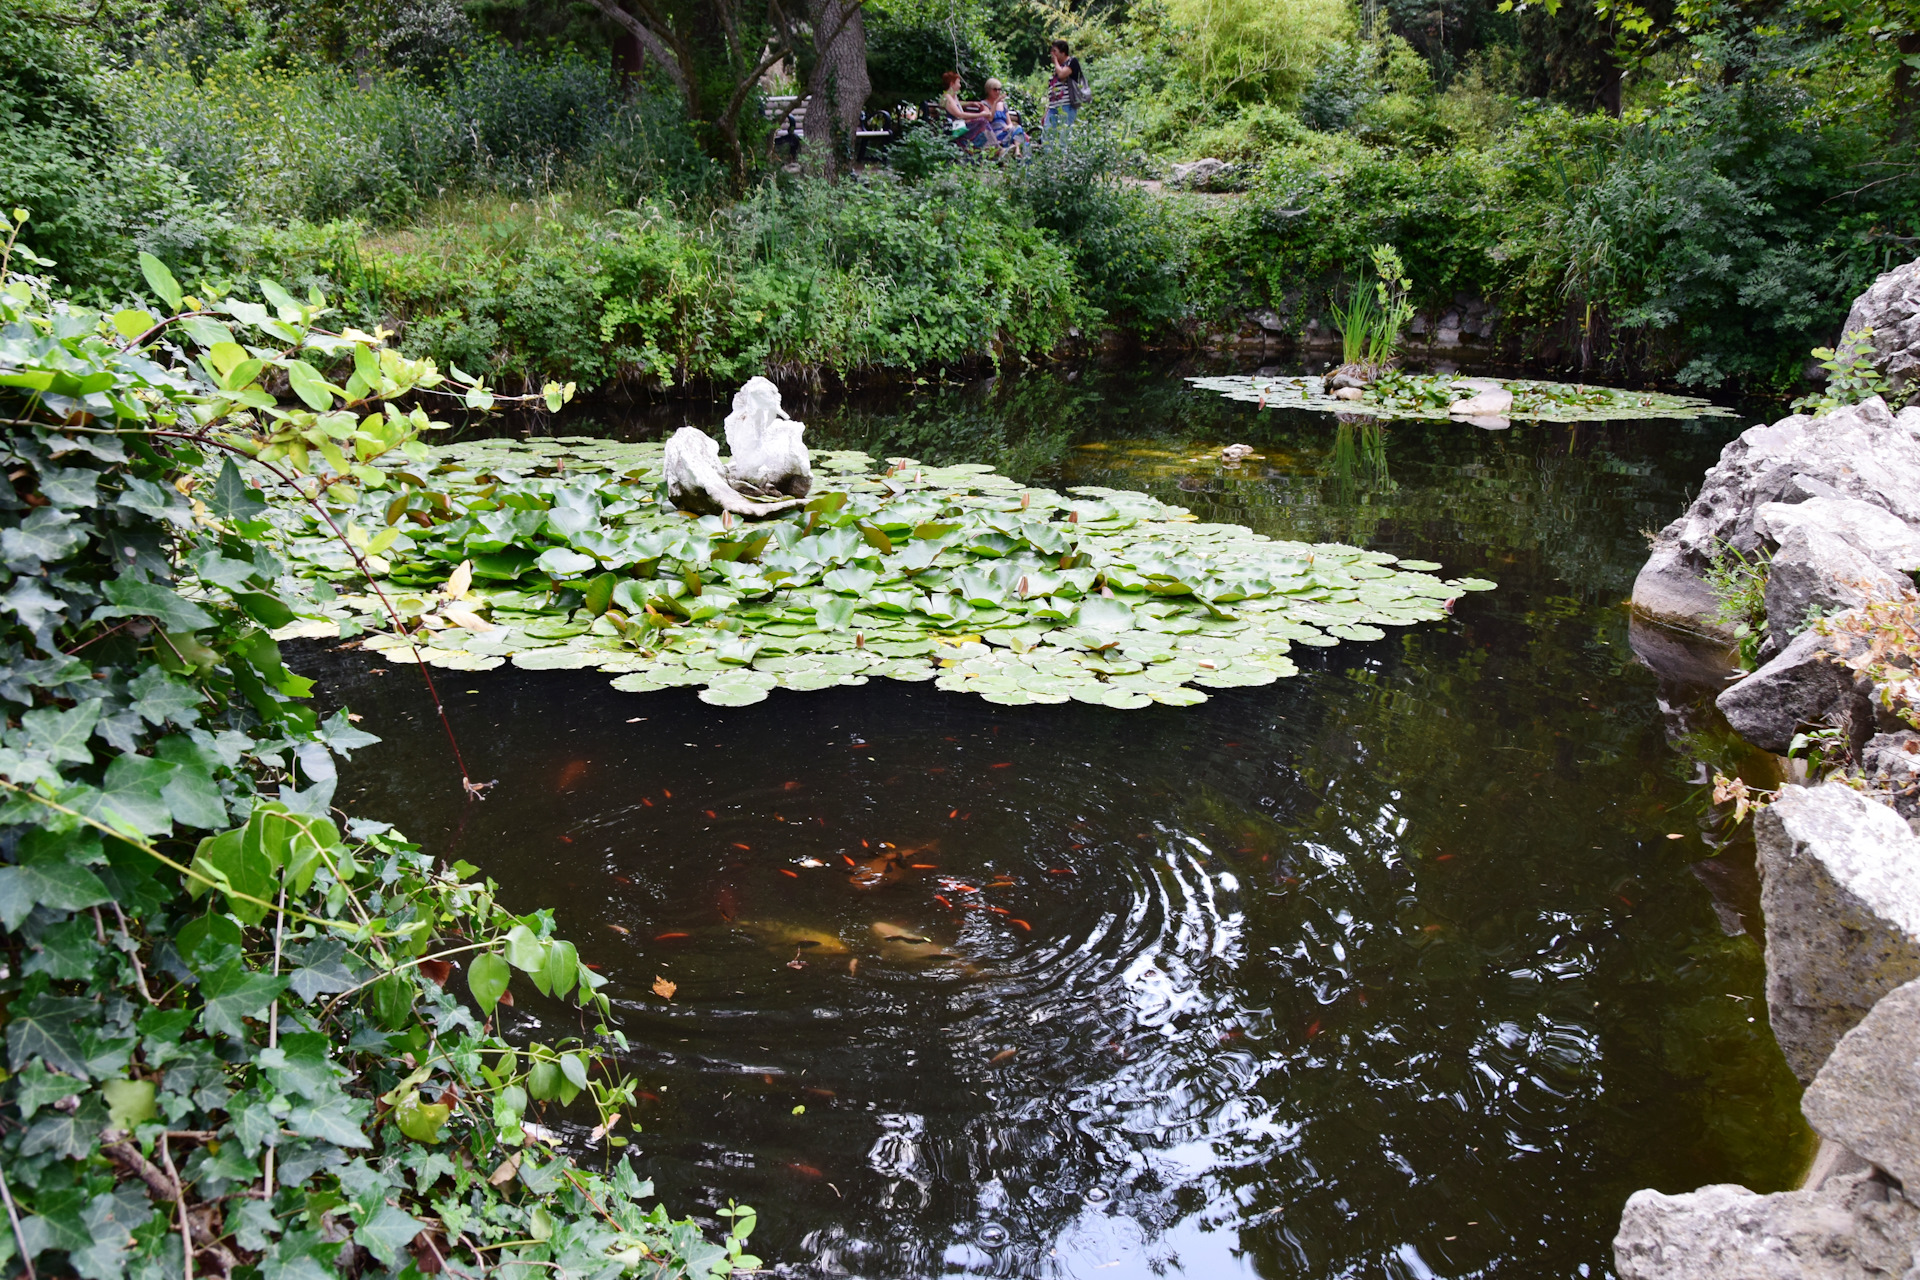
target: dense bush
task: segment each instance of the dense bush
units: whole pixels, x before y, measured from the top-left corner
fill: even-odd
[[[938,365],[1050,350],[1101,314],[1078,294],[1070,256],[997,187],[972,170],[954,169],[913,187],[878,176],[836,187],[810,179],[765,185],[741,203],[698,220],[680,217],[665,205],[586,212],[554,202],[485,207],[483,218],[424,225],[398,235],[364,236],[352,225],[301,226],[268,235],[250,253],[245,266],[339,291],[363,323],[397,323],[407,349],[501,378],[560,376],[593,386],[627,375],[669,385],[690,381],[736,381],[763,370],[806,377]]]

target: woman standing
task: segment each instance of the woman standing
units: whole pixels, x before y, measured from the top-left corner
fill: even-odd
[[[1051,44],[1050,55],[1052,63],[1048,87],[1047,108],[1044,125],[1049,134],[1056,126],[1069,127],[1076,121],[1078,107],[1087,99],[1085,78],[1078,59],[1071,56],[1069,42],[1057,39]]]

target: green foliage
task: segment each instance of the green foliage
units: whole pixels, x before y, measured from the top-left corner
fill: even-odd
[[[405,358],[368,334],[322,327],[327,305],[260,281],[264,303],[221,290],[187,295],[165,264],[146,256],[141,274],[167,311],[88,312],[51,299],[42,281],[10,274],[0,281],[0,413],[11,483],[0,495],[7,727],[0,743],[0,1006],[8,1056],[0,1081],[0,1161],[11,1229],[0,1233],[0,1263],[119,1280],[207,1271],[319,1276],[338,1268],[502,1274],[531,1265],[600,1275],[705,1273],[758,1263],[641,1203],[650,1190],[624,1162],[595,1174],[556,1152],[538,1117],[577,1102],[606,1140],[635,1095],[601,1055],[614,1034],[515,1046],[451,992],[452,965],[463,961],[497,1000],[510,984],[604,1014],[599,982],[543,913],[513,915],[465,865],[443,866],[380,822],[332,820],[333,758],[375,741],[342,711],[323,721],[304,703],[311,683],[286,669],[267,629],[315,615],[328,593],[289,575],[271,513],[290,503],[330,520],[369,494],[411,497],[427,414],[395,403],[449,396],[476,406],[494,398],[484,385]],[[392,538],[348,526],[340,553],[363,566]],[[261,387],[263,377],[289,378],[302,404],[284,409]],[[273,488],[252,488],[235,459]]]
[[[1763,548],[1746,554],[1728,542],[1716,547],[1705,574],[1708,587],[1716,601],[1718,620],[1731,628],[1738,641],[1741,665],[1748,671],[1757,668],[1759,650],[1766,637],[1767,619],[1765,596],[1770,556]]]
[[[1352,27],[1351,8],[1331,0],[1166,0],[1164,14],[1174,45],[1190,79],[1209,97],[1243,101],[1291,102],[1308,81],[1325,45],[1348,35]]]
[[[301,227],[264,238],[253,266],[345,294],[362,324],[398,320],[406,350],[499,377],[559,377],[592,386],[627,377],[674,385],[692,381],[737,382],[755,373],[846,376],[873,368],[912,368],[1052,350],[1098,314],[1077,296],[1071,259],[1003,190],[970,170],[945,172],[914,187],[886,179],[836,187],[813,179],[766,185],[722,215],[694,223],[664,205],[592,213],[556,202],[465,206],[465,218],[375,240],[351,226]]]
[[[1266,684],[1295,673],[1289,645],[1382,638],[1377,626],[1438,620],[1442,601],[1492,583],[1431,577],[1433,566],[1339,545],[1273,541],[1234,525],[1205,524],[1144,494],[1101,488],[1076,488],[1073,499],[1024,487],[973,462],[936,467],[901,458],[877,475],[863,452],[821,454],[819,484],[803,510],[750,526],[712,515],[692,522],[665,500],[661,444],[575,441],[474,440],[438,451],[432,473],[445,499],[381,549],[384,596],[407,619],[408,631],[371,635],[365,647],[458,670],[600,668],[625,692],[699,686],[704,701],[732,707],[764,700],[772,689],[812,690],[881,676],[979,694],[1002,705],[1076,700],[1124,709],[1203,702],[1206,689]],[[291,510],[282,517],[297,572],[350,582],[325,525]],[[386,625],[381,596],[340,594],[320,619],[278,634],[344,634]],[[388,507],[383,494],[364,498],[349,518],[370,527]]]
[[[1371,290],[1361,283],[1350,287],[1345,303],[1335,300],[1331,307],[1336,328],[1341,335],[1344,364],[1355,369],[1384,370],[1396,359],[1401,333],[1415,311],[1409,297],[1411,285],[1398,254],[1391,245],[1375,245],[1370,253],[1377,278]]]
[[[1070,145],[1050,146],[1008,174],[1005,185],[1009,196],[1027,208],[1038,226],[1054,234],[1070,254],[1089,302],[1112,321],[1145,333],[1161,332],[1185,316],[1188,309],[1181,284],[1186,250],[1171,208],[1123,181],[1124,133],[1096,116],[1076,123]]]
[[[1321,376],[1222,376],[1190,378],[1193,385],[1266,408],[1300,408],[1335,413],[1347,418],[1446,420],[1454,404],[1478,394],[1490,380],[1512,394],[1514,402],[1506,417],[1541,421],[1568,422],[1643,419],[1657,417],[1685,419],[1736,415],[1737,411],[1687,396],[1523,379],[1473,379],[1464,383],[1451,375],[1419,375],[1392,370],[1380,373],[1364,386],[1360,399],[1335,399]]]
[[[1846,332],[1837,348],[1816,347],[1812,354],[1826,374],[1825,383],[1820,392],[1801,397],[1792,404],[1796,412],[1822,414],[1834,409],[1860,403],[1872,397],[1885,397],[1890,394],[1890,384],[1874,363],[1873,329]]]

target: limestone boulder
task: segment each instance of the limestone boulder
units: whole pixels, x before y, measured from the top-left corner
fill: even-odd
[[[1920,734],[1909,729],[1876,734],[1866,744],[1859,755],[1862,776],[1871,794],[1891,806],[1912,825],[1920,816]]]
[[[1920,976],[1920,840],[1893,810],[1834,780],[1813,788],[1789,786],[1755,818],[1766,935],[1767,1000],[1771,1025],[1788,1065],[1802,1081],[1812,1081],[1843,1036],[1863,1020],[1881,997]]]
[[[1854,302],[1843,327],[1843,334],[1870,328],[1873,332],[1874,364],[1887,378],[1893,391],[1903,393],[1920,368],[1920,259],[1883,274]]]
[[[1905,1187],[1920,1190],[1920,982],[1910,982],[1885,995],[1859,1024],[1843,1037],[1802,1097],[1802,1111],[1816,1131],[1895,1177]]]
[[[1920,1211],[1897,1190],[1869,1172],[1829,1179],[1817,1189],[1760,1195],[1740,1186],[1720,1184],[1677,1196],[1641,1189],[1628,1200],[1614,1247],[1618,1280],[1902,1280],[1910,1273],[1920,1241]]]
[[[1895,415],[1878,398],[1818,416],[1793,415],[1773,424],[1752,427],[1725,448],[1687,512],[1658,535],[1634,586],[1634,607],[1652,620],[1710,635],[1730,636],[1704,579],[1706,568],[1723,543],[1749,555],[1761,549],[1764,535],[1754,526],[1759,508],[1774,503],[1797,504],[1816,498],[1856,499],[1883,509],[1907,524],[1920,528],[1920,407]]]
[[[1765,659],[1780,651],[1818,618],[1876,602],[1897,600],[1912,579],[1887,571],[1856,543],[1819,524],[1810,522],[1791,525],[1774,553],[1768,569],[1765,590],[1767,641],[1760,654]]]
[[[1840,728],[1849,744],[1858,747],[1876,727],[1870,684],[1857,676],[1846,663],[1866,650],[1866,640],[1847,634],[1823,634],[1818,628],[1804,631],[1757,670],[1719,694],[1715,702],[1731,728],[1762,750],[1785,755],[1796,733],[1822,726]]]
[[[1471,418],[1481,416],[1499,416],[1507,414],[1513,404],[1513,396],[1510,390],[1497,386],[1492,388],[1480,390],[1469,398],[1454,402],[1448,410],[1452,415]]]

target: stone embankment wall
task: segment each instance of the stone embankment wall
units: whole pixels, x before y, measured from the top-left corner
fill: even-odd
[[[1920,561],[1920,406],[1895,412],[1879,397],[1817,416],[1798,415],[1750,429],[1727,447],[1686,514],[1658,535],[1632,595],[1639,618],[1713,641],[1733,639],[1708,582],[1709,564],[1728,547],[1756,560],[1769,554],[1761,665],[1713,698],[1725,720],[1754,746],[1783,755],[1798,732],[1829,729],[1854,766],[1815,785],[1789,785],[1755,817],[1770,1024],[1790,1068],[1807,1085],[1801,1108],[1823,1145],[1802,1188],[1769,1196],[1724,1184],[1674,1196],[1646,1189],[1629,1198],[1614,1247],[1619,1280],[1920,1280],[1920,834],[1920,736],[1886,708],[1887,699],[1855,665],[1871,642],[1854,629],[1812,624],[1820,616],[1841,624],[1911,600]],[[1920,375],[1920,261],[1886,274],[1856,302],[1846,330],[1873,329],[1875,362],[1897,403],[1909,396],[1908,377]],[[1635,647],[1656,667],[1676,662],[1684,646],[1658,639]]]

